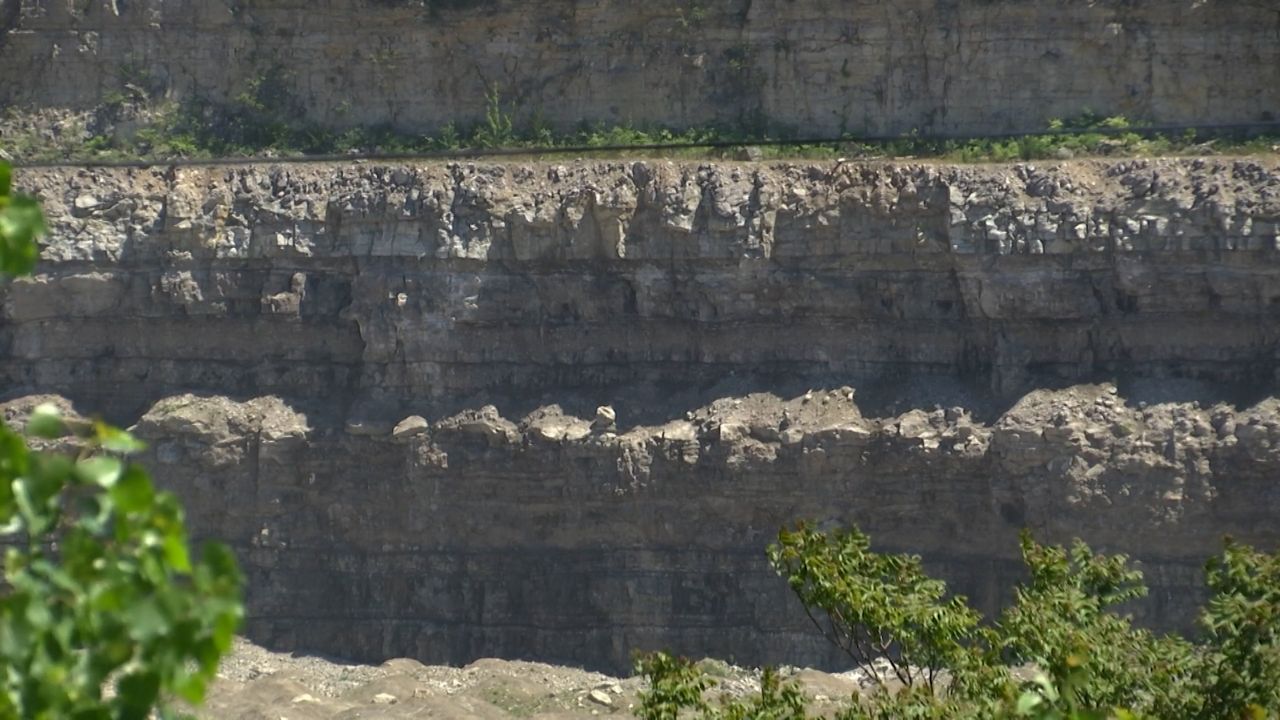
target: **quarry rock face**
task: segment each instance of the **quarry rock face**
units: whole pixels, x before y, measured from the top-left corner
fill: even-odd
[[[1153,626],[1187,628],[1201,599],[1200,566],[1225,534],[1272,549],[1280,538],[1280,407],[1280,162],[1221,158],[1000,165],[599,162],[478,164],[376,163],[21,170],[17,184],[41,197],[53,228],[38,273],[4,287],[0,374],[9,396],[56,394],[136,428],[152,444],[144,461],[185,500],[196,535],[231,542],[249,574],[249,636],[276,649],[304,649],[371,661],[400,656],[455,664],[490,655],[626,669],[633,651],[660,648],[751,663],[839,665],[763,558],[778,527],[800,518],[859,524],[881,548],[916,552],[984,611],[993,613],[1018,575],[1017,532],[1025,526],[1047,541],[1084,540],[1140,558],[1153,594],[1134,611]]]
[[[1280,55],[1274,6],[1266,2],[1195,1],[925,0],[664,0],[637,2],[585,0],[272,0],[4,0],[0,5],[0,61],[7,70],[0,106],[90,109],[135,96],[220,103],[260,92],[292,117],[334,128],[389,126],[413,132],[436,132],[447,124],[479,122],[494,103],[525,125],[533,121],[565,130],[596,123],[683,128],[708,125],[791,128],[803,133],[958,134],[1045,130],[1051,120],[1093,113],[1174,125],[1273,121],[1280,102]]]
[[[1275,381],[1280,334],[1280,167],[1271,159],[1181,159],[972,166],[917,164],[682,164],[660,161],[511,164],[323,164],[111,169],[26,169],[19,181],[44,201],[54,228],[41,273],[15,281],[4,297],[2,374],[8,386],[57,390],[127,420],[170,393],[200,391],[248,397],[268,393],[345,408],[343,421],[354,434],[386,435],[407,416],[451,412],[497,402],[554,403],[566,392],[596,393],[581,417],[610,404],[620,425],[666,418],[675,395],[729,381],[747,389],[829,379],[861,387],[861,399],[881,405],[888,382],[957,381],[1009,401],[1032,387],[1105,379],[1174,377],[1259,387]]]

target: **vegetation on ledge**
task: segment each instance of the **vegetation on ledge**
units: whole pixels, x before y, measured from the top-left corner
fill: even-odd
[[[0,124],[0,151],[12,161],[26,163],[320,156],[359,154],[482,154],[494,151],[533,155],[560,151],[611,157],[664,157],[768,160],[781,158],[822,159],[930,158],[968,163],[1106,156],[1142,156],[1270,153],[1280,149],[1280,134],[1204,133],[1139,133],[1124,117],[1103,117],[1087,113],[1069,121],[1055,121],[1044,134],[1002,138],[942,139],[913,134],[890,139],[866,140],[851,134],[812,143],[796,130],[772,128],[759,121],[735,127],[672,128],[585,124],[574,132],[558,132],[536,114],[518,123],[516,109],[504,103],[496,89],[488,96],[485,118],[466,124],[451,124],[430,135],[407,134],[388,127],[362,127],[339,132],[297,120],[305,115],[280,79],[267,74],[250,82],[231,104],[153,102],[140,85],[129,83],[96,111],[73,114],[10,110]]]

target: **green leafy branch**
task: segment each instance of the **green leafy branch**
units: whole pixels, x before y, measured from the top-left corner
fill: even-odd
[[[11,192],[12,179],[11,168],[8,163],[0,162],[0,274],[19,275],[27,273],[33,269],[38,257],[38,248],[35,241],[45,230],[44,218],[37,202],[32,198],[24,196],[14,196]]]
[[[208,544],[198,559],[189,554],[183,511],[173,494],[156,490],[145,469],[127,459],[146,447],[129,433],[102,422],[65,416],[54,404],[36,406],[21,434],[0,422],[0,535],[5,541],[4,580],[0,587],[0,718],[103,720],[143,720],[158,708],[163,717],[172,717],[172,700],[200,703],[242,620],[241,577],[232,553],[222,545]],[[12,275],[30,271],[39,253],[35,241],[45,227],[37,202],[12,195],[10,168],[0,163],[0,267]],[[33,450],[27,438],[73,451]]]

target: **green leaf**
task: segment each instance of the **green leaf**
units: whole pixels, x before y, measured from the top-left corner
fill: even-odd
[[[118,716],[121,720],[144,720],[150,712],[158,697],[160,688],[160,676],[155,672],[136,672],[125,676],[118,682],[119,699],[122,711]]]
[[[45,604],[41,603],[30,603],[26,607],[25,619],[28,625],[35,629],[41,629],[46,627],[53,622],[53,615]]]
[[[225,545],[210,543],[203,546],[203,560],[206,566],[218,577],[236,577],[239,573],[233,553]]]
[[[207,686],[207,682],[201,674],[195,673],[188,674],[177,683],[175,690],[181,698],[192,704],[198,704],[202,702],[205,696]]]
[[[239,629],[242,616],[241,607],[237,604],[231,611],[222,613],[216,618],[212,640],[219,652],[224,654],[230,651],[233,643],[235,632]]]
[[[11,176],[12,172],[11,167],[8,162],[0,161],[0,197],[8,197],[11,193]]]
[[[114,512],[114,505],[108,495],[100,492],[81,499],[78,505],[78,509],[80,517],[80,526],[87,532],[91,534],[99,534],[104,533],[109,529],[112,516]]]
[[[10,199],[7,206],[0,210],[0,272],[18,275],[29,273],[33,269],[40,253],[34,239],[45,231],[44,218],[37,203],[31,198],[18,196]]]
[[[136,601],[125,611],[124,616],[127,621],[129,636],[137,642],[147,642],[162,635],[170,629],[171,624],[156,597],[152,596]]]
[[[186,542],[182,536],[177,534],[170,534],[165,537],[163,544],[166,561],[175,571],[186,574],[192,571],[189,553]]]
[[[62,454],[44,453],[32,453],[30,460],[29,476],[38,487],[42,498],[47,501],[54,498],[72,478],[74,465],[72,459]]]
[[[96,456],[78,462],[75,467],[75,473],[77,478],[85,483],[108,489],[113,488],[121,478],[125,466],[119,459],[106,456]]]
[[[26,433],[31,436],[47,439],[54,439],[62,437],[67,434],[67,429],[63,421],[60,409],[52,403],[44,403],[37,406],[33,411],[27,422]]]
[[[123,454],[135,454],[146,449],[146,443],[136,438],[128,432],[103,423],[99,422],[94,424],[98,441],[104,449]]]
[[[40,536],[53,524],[53,513],[44,500],[34,491],[34,482],[29,478],[17,478],[12,483],[12,491],[19,511],[29,533],[33,536]]]
[[[112,500],[120,510],[126,513],[143,512],[151,506],[155,498],[154,488],[147,474],[138,466],[130,465],[110,489],[110,496]]]

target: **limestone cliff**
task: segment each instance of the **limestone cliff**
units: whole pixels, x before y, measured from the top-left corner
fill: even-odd
[[[1055,541],[1077,536],[1142,558],[1155,592],[1139,613],[1159,626],[1185,625],[1198,598],[1198,567],[1225,532],[1268,547],[1279,541],[1280,414],[1274,397],[1280,360],[1280,165],[1273,159],[1187,159],[1033,165],[572,163],[234,166],[201,168],[23,170],[17,182],[43,197],[54,231],[38,274],[3,289],[0,376],[11,395],[52,391],[136,426],[154,444],[147,461],[187,500],[197,532],[233,542],[251,575],[251,635],[262,642],[371,659],[399,656],[454,662],[496,654],[623,668],[632,650],[660,647],[751,662],[835,663],[764,564],[762,549],[779,525],[799,517],[859,523],[884,547],[916,551],[988,611],[1016,575],[1016,531],[1025,526]]]
[[[295,165],[107,170],[25,170],[19,180],[45,200],[55,231],[41,274],[16,283],[5,299],[3,374],[9,386],[55,389],[127,417],[164,394],[192,390],[247,395],[270,393],[350,404],[351,425],[458,409],[478,398],[533,401],[578,389],[610,402],[625,388],[642,388],[621,407],[624,424],[644,418],[655,388],[703,389],[727,377],[768,388],[783,379],[859,384],[929,376],[959,379],[1007,399],[1031,387],[1109,377],[1179,377],[1260,386],[1274,382],[1278,347],[1280,176],[1276,161],[1192,159],[997,166],[612,163],[540,164]]]
[[[299,118],[337,128],[388,125],[413,132],[482,119],[487,97],[496,91],[518,118],[573,130],[583,122],[788,128],[801,133],[979,133],[1044,130],[1051,118],[1070,118],[1087,111],[1160,123],[1245,123],[1273,119],[1280,104],[1280,14],[1272,2],[1196,0],[1062,2],[1058,0],[654,0],[133,0],[4,0],[0,5],[0,65],[6,69],[0,107],[93,108],[139,93],[162,99],[225,102],[269,84],[268,100]]]

